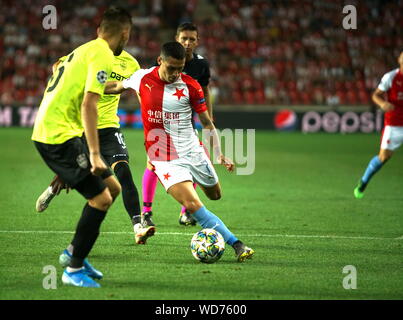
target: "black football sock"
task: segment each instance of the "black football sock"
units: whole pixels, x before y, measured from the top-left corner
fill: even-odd
[[[138,191],[133,181],[131,171],[128,163],[124,162],[120,162],[115,165],[114,170],[115,174],[119,181],[122,187],[122,196],[125,208],[133,224],[140,222],[140,207],[139,196]]]
[[[88,202],[84,208],[80,219],[77,225],[75,234],[71,244],[73,247],[73,251],[72,258],[70,263],[70,267],[75,268],[79,268],[83,266],[83,260],[87,257],[93,246],[99,234],[100,227],[105,217],[107,212],[99,210],[88,205]]]

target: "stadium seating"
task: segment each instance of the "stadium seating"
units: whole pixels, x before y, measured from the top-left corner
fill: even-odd
[[[130,0],[125,2],[133,15],[134,28],[127,50],[135,56],[143,67],[151,66],[159,52],[161,42],[173,37],[174,28],[181,22],[191,20],[199,26],[200,39],[199,52],[208,58],[211,66],[216,103],[241,105],[246,104],[278,105],[285,104],[326,104],[327,98],[336,95],[340,104],[370,104],[370,94],[384,73],[396,67],[396,58],[403,45],[403,23],[400,17],[403,10],[403,2],[396,0],[385,2],[378,0],[357,2],[358,30],[343,30],[342,24],[344,1],[311,0],[297,1],[257,0],[243,1],[201,0],[183,1],[179,0],[153,1]],[[7,104],[16,102],[35,105],[39,102],[51,70],[51,64],[79,44],[95,37],[96,23],[109,2],[105,0],[97,1],[96,5],[89,1],[53,1],[58,9],[59,19],[58,29],[45,31],[42,27],[42,0],[23,0],[19,1],[4,1],[7,10],[0,11],[0,103]],[[215,9],[215,16],[198,16],[197,7],[207,3]]]

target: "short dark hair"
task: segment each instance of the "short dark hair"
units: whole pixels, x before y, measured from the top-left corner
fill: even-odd
[[[178,60],[182,60],[186,58],[186,53],[185,48],[178,42],[174,41],[172,42],[168,42],[163,44],[161,49],[161,53],[160,54],[163,59],[168,59],[166,58],[171,57]]]
[[[102,19],[100,25],[100,31],[107,33],[112,33],[121,31],[126,25],[132,26],[132,17],[128,11],[121,7],[111,6],[103,13]]]
[[[185,22],[178,26],[176,34],[177,36],[183,31],[196,31],[198,34],[198,30],[197,28],[193,23],[189,22]]]

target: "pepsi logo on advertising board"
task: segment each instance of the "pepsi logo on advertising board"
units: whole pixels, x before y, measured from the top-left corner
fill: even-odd
[[[293,131],[296,129],[297,123],[297,116],[295,112],[291,110],[285,109],[277,112],[274,118],[274,125],[277,131]]]

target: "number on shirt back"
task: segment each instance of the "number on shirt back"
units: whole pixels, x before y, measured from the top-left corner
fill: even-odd
[[[126,149],[126,146],[124,141],[123,134],[121,133],[116,132],[115,135],[119,143],[122,147],[124,149]]]
[[[59,69],[58,67],[58,74],[56,79],[52,86],[47,89],[47,92],[50,92],[54,90],[58,84],[61,77],[62,76],[65,69],[64,65],[63,67],[62,65]],[[74,53],[72,53],[69,57],[67,61],[68,62],[70,62],[72,59],[74,55]],[[49,81],[49,83],[52,82],[52,81],[54,77],[52,76]]]

